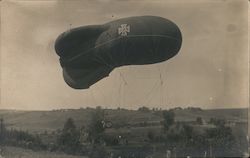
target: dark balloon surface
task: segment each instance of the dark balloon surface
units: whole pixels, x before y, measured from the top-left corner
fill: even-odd
[[[175,56],[180,50],[182,42],[182,35],[177,25],[166,19],[154,16],[139,16],[137,17],[130,17],[117,20],[101,25],[92,25],[75,28],[65,32],[60,35],[55,42],[55,51],[60,57],[60,63],[63,69],[63,76],[66,83],[71,87],[77,89],[86,89],[108,75],[116,67],[127,65],[141,65],[158,63],[169,59]]]

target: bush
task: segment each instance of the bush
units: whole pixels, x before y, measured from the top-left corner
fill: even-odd
[[[202,118],[201,117],[197,117],[196,120],[197,124],[202,125],[203,123]]]
[[[104,112],[101,108],[97,108],[93,114],[92,112],[91,121],[88,127],[89,139],[91,142],[96,143],[100,142],[101,136],[105,129],[103,122],[104,120]]]
[[[64,127],[61,134],[59,136],[58,141],[58,145],[60,149],[67,153],[72,154],[79,152],[79,151],[81,148],[79,138],[80,138],[80,134],[76,127],[73,119],[71,118],[69,118],[64,125]]]
[[[225,126],[226,122],[224,119],[211,118],[209,122],[210,124],[214,124],[216,126],[221,127]]]
[[[175,115],[173,111],[171,110],[166,110],[162,112],[164,121],[162,122],[164,127],[164,130],[167,131],[172,124],[173,126],[175,119]]]
[[[138,108],[138,111],[145,112],[150,112],[150,109],[147,107],[143,106],[143,107]]]
[[[105,148],[105,147],[97,145],[93,146],[93,147],[88,156],[91,158],[107,158],[108,156],[108,154]]]
[[[155,134],[151,131],[150,130],[147,134],[148,139],[152,142],[152,140],[153,142],[155,138]]]

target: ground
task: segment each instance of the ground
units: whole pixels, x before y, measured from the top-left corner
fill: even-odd
[[[28,149],[16,148],[18,147],[3,146],[5,147],[0,147],[1,151],[1,153],[0,158],[88,158],[84,156],[76,156],[68,155],[61,153],[56,153],[41,151],[33,151]]]

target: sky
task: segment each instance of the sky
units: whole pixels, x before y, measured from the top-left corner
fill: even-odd
[[[62,1],[44,0],[40,1],[2,0],[1,5],[1,65],[0,70],[1,78],[0,109],[44,110],[101,106],[111,108],[121,107],[135,109],[141,106],[158,107],[166,109],[179,106],[184,107],[191,106],[205,108],[228,108],[247,107],[249,99],[248,46],[248,27],[247,23],[248,7],[246,0],[154,0],[102,0]],[[183,42],[180,52],[172,59],[158,64],[138,66],[126,66],[117,68],[111,72],[110,76],[96,83],[88,89],[82,90],[76,90],[69,87],[63,80],[61,67],[58,61],[59,59],[54,50],[54,42],[59,34],[71,28],[80,26],[104,23],[121,18],[141,15],[149,15],[160,16],[170,20],[177,24],[182,32]]]

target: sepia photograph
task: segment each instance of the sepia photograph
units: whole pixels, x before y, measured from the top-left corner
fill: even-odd
[[[0,0],[0,158],[212,158],[249,157],[249,123],[248,119],[249,103],[249,21],[249,0],[84,0]]]

